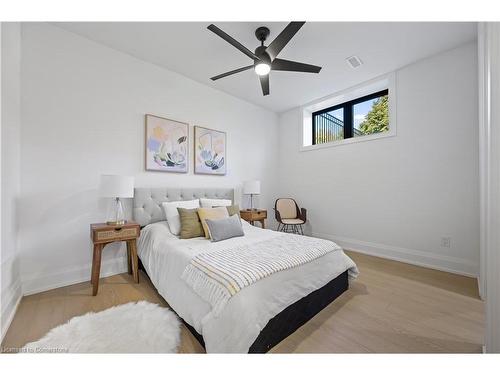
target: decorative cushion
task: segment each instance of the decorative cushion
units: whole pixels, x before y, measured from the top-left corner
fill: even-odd
[[[216,242],[228,239],[230,238],[244,236],[244,233],[242,228],[241,219],[235,214],[227,218],[212,220],[214,219],[207,219],[206,222],[209,232],[210,237],[212,242]]]
[[[163,202],[162,204],[165,214],[170,230],[173,234],[177,236],[180,234],[181,226],[180,218],[179,214],[177,210],[178,207],[190,209],[197,208],[199,207],[199,199],[185,201]]]
[[[226,206],[231,206],[233,202],[229,199],[218,199],[200,198],[200,206],[203,208],[208,208]]]
[[[297,218],[297,214],[296,205],[294,200],[289,198],[281,198],[277,200],[276,204],[276,208],[277,210],[280,214],[281,219],[293,219]]]
[[[198,212],[199,217],[202,224],[205,235],[205,238],[210,238],[207,225],[206,222],[207,219],[220,219],[229,217],[226,207],[218,207],[216,208],[199,208],[197,212]]]
[[[229,216],[238,215],[239,219],[240,217],[240,210],[238,205],[234,205],[230,206],[226,206],[226,208],[228,212]]]
[[[186,239],[198,237],[204,237],[205,235],[199,216],[197,212],[197,208],[191,209],[181,208],[179,207],[177,208],[180,218],[181,225],[180,236],[181,239]]]
[[[304,224],[304,221],[301,219],[283,219],[281,220],[283,224],[297,225]]]

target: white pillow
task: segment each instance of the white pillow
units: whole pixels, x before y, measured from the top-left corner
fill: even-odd
[[[183,208],[190,209],[199,208],[199,199],[185,201],[163,202],[162,204],[167,220],[170,230],[174,235],[179,236],[181,228],[181,223],[179,214],[177,209],[178,207]]]
[[[228,199],[216,199],[200,198],[201,207],[204,208],[208,208],[226,206],[230,206],[232,205],[232,201]]]

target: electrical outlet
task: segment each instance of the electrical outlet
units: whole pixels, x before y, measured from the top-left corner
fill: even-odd
[[[451,237],[441,237],[441,247],[450,248],[451,248]]]

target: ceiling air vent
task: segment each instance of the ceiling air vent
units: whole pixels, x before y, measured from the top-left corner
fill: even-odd
[[[346,60],[350,67],[354,69],[357,68],[362,65],[362,61],[357,56],[353,55],[353,56],[347,58]]]

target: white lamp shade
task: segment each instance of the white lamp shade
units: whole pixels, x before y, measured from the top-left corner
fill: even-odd
[[[110,175],[101,175],[100,184],[100,197],[123,198],[132,198],[134,195],[134,177],[130,176]]]
[[[261,189],[260,182],[255,180],[253,181],[245,181],[243,184],[243,194],[260,194]]]

